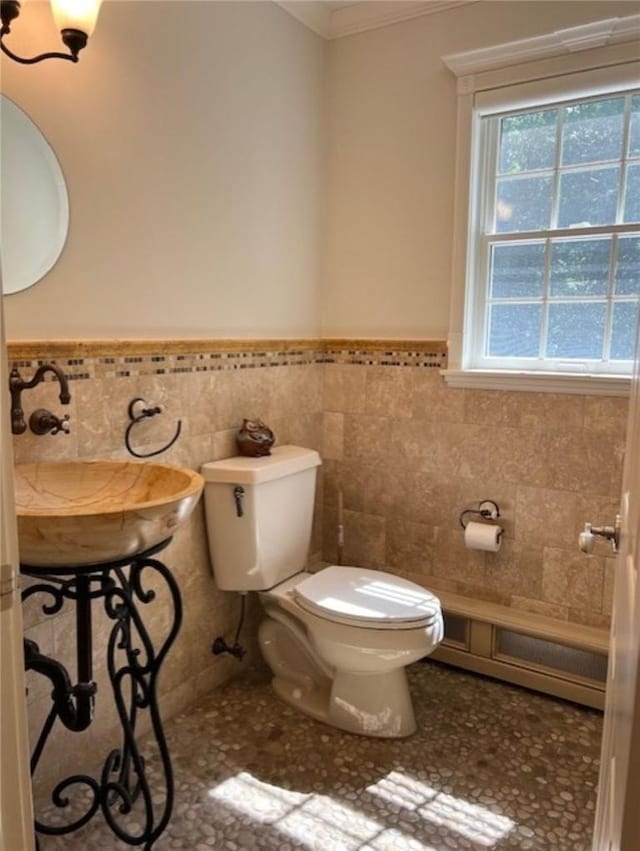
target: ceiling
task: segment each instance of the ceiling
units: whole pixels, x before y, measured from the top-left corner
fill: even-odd
[[[322,0],[323,4],[327,7],[332,11],[338,10],[350,6],[359,5],[358,0],[353,0],[345,2],[339,2],[339,0]]]
[[[361,0],[357,3],[352,0],[276,0],[281,7],[325,39],[333,39],[385,26],[469,3],[477,0]]]

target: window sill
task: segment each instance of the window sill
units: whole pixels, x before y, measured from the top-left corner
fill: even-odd
[[[558,373],[525,371],[470,369],[469,370],[449,369],[440,372],[449,386],[456,388],[463,388],[535,392],[551,392],[556,393],[613,396],[628,396],[631,388],[631,377],[621,375],[605,375]]]

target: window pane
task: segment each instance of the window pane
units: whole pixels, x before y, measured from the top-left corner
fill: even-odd
[[[592,303],[578,302],[573,304],[550,304],[549,309],[549,323],[547,345],[547,357],[573,359],[591,358],[602,359],[606,305],[602,303]]]
[[[632,99],[630,132],[629,141],[629,156],[636,156],[640,155],[640,95],[635,95]]]
[[[499,167],[499,173],[516,173],[545,168],[553,168],[555,153],[557,110],[553,109],[513,116],[501,120]]]
[[[498,245],[492,246],[491,259],[491,298],[510,298],[539,297],[543,295],[544,273],[544,243],[530,243],[518,245]]]
[[[618,98],[573,105],[565,107],[562,150],[562,165],[569,165],[619,159],[622,153],[624,98]]]
[[[620,237],[618,241],[615,286],[616,295],[640,295],[640,237]]]
[[[627,182],[625,194],[625,201],[624,214],[623,218],[624,222],[633,222],[640,221],[640,164],[628,165],[627,176]]]
[[[565,173],[560,178],[560,197],[558,219],[558,227],[585,226],[594,226],[615,223],[618,185],[620,169],[616,166],[607,168]]]
[[[478,365],[500,359],[531,362],[538,368],[552,368],[551,362],[568,361],[604,361],[604,370],[627,371],[634,341],[634,324],[640,311],[640,86],[633,92],[620,91],[569,103],[547,103],[518,113],[484,116],[482,163],[486,163],[489,182],[480,183],[478,197],[481,205],[488,201],[494,208],[476,210],[486,230],[481,230],[477,257],[486,277],[477,296],[478,309],[484,311],[482,355],[478,354]]]
[[[636,327],[638,319],[638,301],[634,302],[622,302],[614,304],[610,359],[614,360],[623,359],[629,360],[633,359],[636,339]]]
[[[495,227],[497,232],[509,232],[548,229],[550,221],[552,179],[548,177],[532,177],[528,178],[503,178],[498,180]]]
[[[492,305],[490,309],[488,349],[487,355],[497,357],[537,357],[539,352],[542,309],[542,304],[515,304],[511,305]]]
[[[606,295],[608,290],[609,265],[611,239],[598,239],[553,241],[551,249],[550,282],[552,296],[585,296]]]

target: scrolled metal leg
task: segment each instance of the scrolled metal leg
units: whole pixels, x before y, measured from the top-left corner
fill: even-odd
[[[89,726],[93,718],[93,705],[97,688],[92,679],[91,639],[91,600],[102,597],[106,614],[113,622],[107,646],[107,669],[122,733],[122,744],[107,755],[99,779],[83,774],[75,774],[59,782],[52,791],[51,799],[56,808],[65,811],[74,797],[74,817],[61,827],[36,820],[36,832],[47,835],[63,835],[82,828],[100,810],[113,833],[124,843],[150,849],[166,827],[172,812],[174,798],[173,771],[157,702],[157,684],[160,668],[179,631],[182,620],[182,604],[178,586],[167,566],[151,556],[167,545],[168,541],[130,560],[83,568],[82,575],[66,579],[44,574],[42,569],[22,566],[23,572],[44,580],[24,591],[23,600],[37,593],[46,593],[54,600],[42,608],[47,615],[61,611],[66,600],[74,600],[76,607],[78,684],[72,685],[70,676],[62,664],[42,653],[34,642],[25,642],[26,667],[48,678],[53,686],[51,709],[44,723],[32,756],[32,776],[36,770],[47,741],[58,719],[69,730],[80,731]],[[152,578],[161,579],[168,593],[172,617],[166,636],[155,648],[143,616],[157,596],[147,583]],[[149,713],[153,747],[159,756],[162,779],[151,786],[146,762],[136,739],[136,730],[141,714]],[[164,794],[161,806],[154,808],[159,786]]]
[[[125,842],[149,848],[165,829],[171,814],[174,796],[172,767],[157,703],[157,679],[161,665],[177,635],[182,621],[182,606],[178,586],[169,570],[155,558],[141,558],[132,563],[129,576],[121,568],[116,571],[119,583],[105,598],[105,608],[109,617],[115,622],[109,637],[107,655],[109,676],[123,733],[122,749],[110,753],[103,770],[102,783],[106,793],[102,802],[103,814],[112,831]],[[164,582],[171,598],[173,618],[166,638],[156,651],[141,614],[140,605],[150,605],[155,599],[155,592],[144,589],[144,574],[159,576]],[[140,712],[149,711],[153,737],[159,753],[164,777],[165,799],[160,812],[155,813],[145,763],[136,742],[136,726]],[[137,799],[141,800],[143,823],[138,831],[132,833],[118,820],[118,814],[129,815]],[[118,666],[118,655],[124,655],[124,664]]]

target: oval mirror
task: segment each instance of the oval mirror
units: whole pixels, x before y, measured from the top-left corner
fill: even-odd
[[[0,262],[3,294],[19,292],[35,284],[51,269],[58,259],[66,241],[69,219],[68,194],[62,170],[52,149],[38,128],[24,112],[3,94],[0,99]]]

